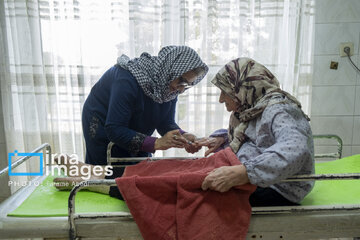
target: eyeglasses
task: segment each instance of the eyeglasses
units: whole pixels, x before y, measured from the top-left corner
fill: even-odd
[[[187,89],[188,89],[192,87],[193,86],[189,84],[189,83],[184,77],[180,76],[179,77],[179,83],[175,86],[178,87],[183,87],[185,91]]]

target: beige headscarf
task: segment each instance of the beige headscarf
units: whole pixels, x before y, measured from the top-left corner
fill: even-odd
[[[239,103],[239,107],[237,111],[233,112],[230,117],[228,133],[229,137],[230,146],[235,153],[239,150],[241,146],[247,139],[245,132],[249,121],[259,116],[263,112],[266,107],[274,104],[287,103],[291,103],[297,105],[301,110],[301,104],[290,94],[280,89],[279,83],[275,76],[264,66],[249,58],[239,58],[233,60],[227,64],[219,71],[211,82],[232,98],[235,102]],[[305,113],[303,113],[306,118],[310,120]]]

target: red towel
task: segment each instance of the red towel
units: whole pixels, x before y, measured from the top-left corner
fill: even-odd
[[[216,191],[202,191],[201,185],[208,172],[221,166],[228,166],[241,164],[231,149],[227,148],[209,157],[195,160],[177,160],[145,161],[136,165],[127,167],[123,176],[115,180],[144,239],[165,240],[171,239],[186,240],[194,239],[198,240],[221,239],[231,240],[245,239],[250,221],[251,213],[251,207],[249,203],[249,197],[256,187],[248,184],[233,188],[224,194]]]

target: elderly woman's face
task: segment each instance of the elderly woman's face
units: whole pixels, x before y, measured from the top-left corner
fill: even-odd
[[[227,109],[227,111],[232,112],[237,110],[239,106],[239,104],[235,101],[227,94],[223,91],[222,90],[219,98],[219,102],[221,103],[225,103],[225,105]]]
[[[197,76],[196,72],[190,71],[183,74],[183,75],[177,78],[171,82],[170,83],[169,87],[171,92],[178,91],[181,93],[185,91],[188,88],[190,88],[192,83],[196,80]]]

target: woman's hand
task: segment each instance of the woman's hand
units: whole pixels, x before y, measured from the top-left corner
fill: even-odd
[[[195,135],[190,133],[185,133],[181,135],[188,140],[187,145],[185,148],[185,150],[189,153],[194,153],[199,151],[199,150],[203,147],[195,143],[196,139],[197,139]]]
[[[209,189],[215,191],[224,192],[228,191],[231,187],[245,184],[249,182],[248,176],[244,165],[238,165],[234,166],[225,166],[218,168],[215,169],[208,174],[204,180],[202,184],[202,189],[205,190]]]
[[[180,134],[180,132],[178,129],[167,132],[164,136],[163,136],[155,141],[155,145],[154,146],[155,150],[166,150],[172,147],[179,148],[185,148],[188,144],[188,140]]]
[[[202,138],[196,141],[195,144],[198,146],[205,146],[209,148],[205,153],[205,157],[209,155],[211,153],[215,152],[225,141],[226,140],[222,137],[204,137],[206,138]]]

